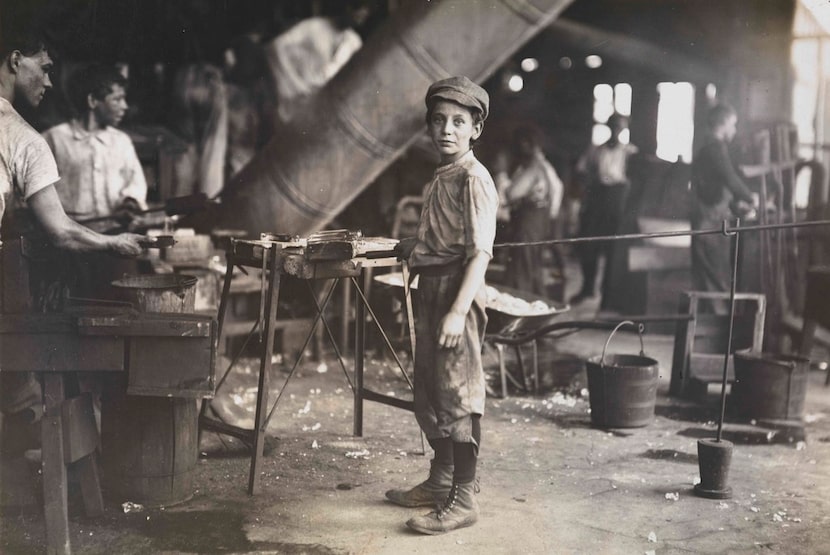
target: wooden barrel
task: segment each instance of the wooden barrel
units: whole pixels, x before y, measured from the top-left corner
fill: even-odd
[[[119,503],[130,501],[150,507],[167,506],[187,501],[193,494],[193,477],[198,455],[198,419],[197,400],[187,398],[127,396],[121,387],[113,387],[102,396],[102,451],[103,485],[107,497]]]
[[[191,498],[193,493],[193,473],[197,463],[198,449],[198,419],[197,400],[190,395],[181,397],[161,397],[138,395],[127,395],[127,379],[123,375],[106,383],[102,397],[101,420],[102,470],[104,490],[108,497],[119,503],[130,501],[152,507],[171,505],[183,502]],[[137,309],[142,312],[163,312],[182,313],[193,312],[196,277],[172,274],[168,275],[144,275],[127,277],[112,283],[131,295]],[[176,368],[170,367],[168,372],[176,372]]]

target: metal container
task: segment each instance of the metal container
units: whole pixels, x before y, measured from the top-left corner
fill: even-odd
[[[809,359],[796,356],[756,352],[735,352],[734,357],[735,380],[731,392],[731,400],[736,413],[744,418],[801,419],[804,414],[804,406],[808,381]]]
[[[646,426],[653,419],[658,381],[659,363],[654,359],[644,355],[642,335],[643,327],[641,323],[638,327],[641,349],[639,355],[605,355],[608,345],[615,332],[624,325],[635,325],[630,321],[624,321],[615,327],[607,339],[600,357],[595,357],[586,361],[591,411],[591,421],[594,426],[602,428],[626,428]]]
[[[107,382],[102,397],[102,415],[101,434],[103,481],[107,495],[118,502],[131,501],[154,507],[173,505],[189,500],[194,493],[193,478],[198,458],[198,408],[196,399],[176,396],[138,396],[127,394],[127,376],[120,375]],[[194,311],[196,277],[177,274],[129,276],[113,282],[113,286],[122,289],[140,312],[186,313]],[[177,367],[172,364],[160,372],[177,373]],[[137,376],[130,376],[131,383],[136,380]],[[132,340],[137,341],[145,338],[137,337]]]
[[[121,279],[112,282],[113,286],[121,290],[125,299],[134,304],[138,312],[165,313],[193,313],[195,309],[195,286],[198,280],[195,276],[179,274],[159,274],[153,275],[126,276]]]

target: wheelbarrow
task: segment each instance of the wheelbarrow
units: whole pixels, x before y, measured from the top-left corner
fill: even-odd
[[[538,390],[538,354],[536,340],[545,333],[535,333],[541,329],[548,329],[555,318],[570,310],[569,305],[556,302],[546,298],[500,285],[488,285],[486,310],[488,318],[487,330],[497,330],[485,334],[485,340],[495,345],[498,351],[502,396],[506,396],[508,379],[517,387],[528,391],[532,390],[527,381],[520,347],[528,342],[532,345],[533,390]],[[519,363],[520,379],[517,379],[507,371],[504,355],[505,345],[514,347]],[[374,280],[389,287],[404,288],[402,272],[392,272],[375,276]],[[417,277],[412,283],[412,289],[417,289]]]

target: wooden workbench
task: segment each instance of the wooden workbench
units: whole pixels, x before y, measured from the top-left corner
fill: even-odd
[[[226,254],[227,269],[222,292],[218,317],[220,339],[224,331],[224,322],[230,296],[235,268],[259,268],[262,273],[260,318],[249,334],[260,332],[262,337],[258,377],[256,410],[253,429],[246,429],[226,423],[207,414],[207,405],[203,405],[200,421],[200,428],[236,437],[250,446],[252,451],[248,487],[248,493],[252,495],[260,491],[259,480],[266,428],[285,388],[297,367],[310,340],[321,321],[348,381],[349,375],[340,350],[323,314],[339,282],[344,279],[351,283],[355,296],[354,382],[349,381],[354,393],[354,435],[361,436],[363,432],[363,401],[370,400],[414,411],[414,403],[374,392],[364,387],[365,331],[367,309],[395,357],[396,355],[373,313],[365,293],[366,285],[358,280],[361,276],[368,282],[367,270],[377,267],[392,267],[401,265],[390,252],[397,241],[393,239],[371,238],[357,241],[352,256],[344,259],[314,260],[304,245],[293,242],[240,240],[234,241]],[[269,377],[271,372],[275,330],[279,327],[276,316],[282,278],[286,275],[310,282],[323,280],[329,282],[321,301],[311,288],[310,298],[316,313],[305,341],[279,395],[273,402],[269,402]],[[233,368],[233,362],[225,374],[220,377],[217,388],[221,387],[225,377]],[[401,371],[408,380],[402,364],[398,361]]]
[[[95,456],[99,443],[90,397],[74,393],[78,373],[91,372],[128,374],[128,393],[134,395],[169,396],[198,398],[212,396],[214,389],[214,363],[216,339],[216,323],[211,317],[186,314],[141,314],[129,309],[107,309],[98,307],[62,313],[40,314],[0,314],[0,369],[4,372],[35,372],[43,381],[45,411],[41,423],[41,434],[44,511],[49,553],[69,554],[71,550],[69,537],[67,465],[75,463],[81,477],[81,488],[88,515],[95,516],[104,511],[98,469]]]

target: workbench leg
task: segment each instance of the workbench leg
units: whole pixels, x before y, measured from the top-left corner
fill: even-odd
[[[234,258],[228,253],[226,253],[226,270],[218,310],[217,321],[216,342],[217,352],[228,354],[222,343],[222,333],[224,321],[228,305],[230,301],[230,291],[232,283],[234,270]],[[207,414],[211,399],[202,399],[200,402],[200,408],[199,423],[197,435],[197,446],[201,445],[203,426],[200,424],[207,418]]]
[[[679,397],[684,394],[689,375],[689,363],[694,340],[697,311],[697,300],[690,292],[680,293],[677,312],[680,316],[689,315],[691,319],[678,321],[676,326],[669,391],[670,396]]]
[[[798,351],[799,355],[806,358],[810,357],[811,352],[814,339],[814,335],[817,328],[817,322],[813,318],[805,317],[804,319],[799,342],[799,347]]]
[[[363,433],[363,399],[364,377],[365,349],[365,306],[359,299],[355,303],[355,348],[354,352],[355,366],[354,401],[354,436],[362,437]]]
[[[255,496],[260,490],[260,481],[261,463],[268,419],[269,401],[268,403],[270,375],[272,366],[272,360],[281,274],[277,263],[280,255],[280,249],[275,247],[269,250],[268,272],[269,270],[268,290],[265,309],[264,333],[259,372],[255,423],[253,434],[253,452],[251,462],[248,493]]]
[[[507,374],[504,350],[505,349],[504,345],[496,343],[496,346],[498,354],[499,365],[499,369],[501,385],[502,399],[507,399],[508,395],[507,382]]]
[[[64,449],[62,409],[64,398],[64,377],[56,373],[43,373],[45,412],[41,426],[44,514],[47,538],[47,553],[52,554],[67,554],[71,553],[68,525],[68,507],[67,474]]]
[[[220,340],[223,329],[223,326],[228,304],[230,300],[230,291],[232,283],[234,268],[234,259],[231,255],[226,255],[226,261],[227,267],[224,279],[222,293],[221,291],[220,302],[218,309],[217,322],[217,336]]]
[[[342,300],[341,323],[341,339],[340,344],[342,348],[345,355],[348,349],[350,333],[350,321],[352,309],[352,281],[349,279],[342,279]]]
[[[87,516],[91,517],[103,515],[104,510],[103,499],[100,484],[100,475],[95,452],[87,455],[75,463],[76,472],[79,480],[86,513]]]
[[[539,390],[539,381],[538,358],[538,348],[537,341],[535,338],[532,342],[532,358],[533,380],[534,380],[533,385],[534,390],[533,391],[534,394],[538,394]]]

